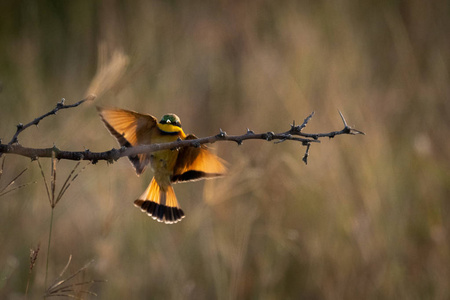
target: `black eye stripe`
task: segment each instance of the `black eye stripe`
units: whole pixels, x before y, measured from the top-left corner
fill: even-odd
[[[163,124],[170,124],[176,126],[180,127],[180,128],[182,127],[180,122],[174,122],[176,123],[171,122],[169,123],[165,120],[162,120],[158,123]]]

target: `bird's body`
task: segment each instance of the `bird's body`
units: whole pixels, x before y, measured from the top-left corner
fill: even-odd
[[[143,194],[135,201],[135,205],[155,219],[167,223],[176,223],[185,216],[178,203],[172,185],[174,183],[216,177],[224,174],[226,169],[222,160],[208,151],[204,145],[197,147],[186,147],[181,149],[156,151],[149,154],[138,154],[129,158],[139,176],[149,163],[154,171],[154,176],[150,184]],[[178,116],[171,114],[164,115],[160,122],[150,115],[116,108],[112,109],[98,108],[101,118],[110,132],[118,141],[120,145],[128,147],[133,146],[172,142],[178,139],[195,139],[195,135],[187,135],[183,132]]]

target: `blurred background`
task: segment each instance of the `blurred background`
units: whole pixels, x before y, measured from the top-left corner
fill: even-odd
[[[220,127],[229,134],[243,134],[248,127],[256,132],[286,132],[294,119],[298,124],[313,111],[317,112],[304,131],[325,132],[343,129],[338,110],[346,117],[349,125],[365,132],[367,136],[341,136],[312,145],[308,165],[301,161],[305,148],[294,142],[245,141],[242,146],[223,142],[210,146],[229,163],[229,174],[224,178],[175,186],[175,191],[187,218],[173,226],[157,223],[134,207],[132,202],[144,191],[152,176],[151,170],[137,178],[128,160],[87,165],[54,209],[47,284],[45,278],[51,210],[39,166],[25,157],[6,154],[0,190],[22,170],[28,168],[13,186],[31,184],[0,197],[0,299],[24,299],[28,282],[28,298],[39,298],[63,269],[72,254],[72,261],[63,277],[68,277],[94,258],[90,266],[71,281],[79,284],[94,279],[108,282],[79,286],[75,296],[95,298],[82,290],[94,292],[104,299],[450,299],[450,100],[450,6],[448,1],[240,1],[7,1],[0,2],[0,138],[7,143],[11,139],[19,122],[26,123],[52,109],[62,97],[70,105],[94,91],[100,96],[93,102],[59,112],[20,134],[19,143],[31,147],[58,147],[65,150],[105,151],[117,146],[97,116],[95,105],[122,107],[160,117],[169,111],[180,116],[185,131],[201,137],[217,134]],[[122,74],[91,83],[100,66],[117,55],[128,66]],[[56,191],[60,189],[76,162],[64,160],[57,164]],[[40,247],[35,267],[30,271],[30,248]],[[40,159],[49,183],[51,159]]]

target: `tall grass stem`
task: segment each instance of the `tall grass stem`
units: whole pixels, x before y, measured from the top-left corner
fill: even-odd
[[[46,266],[45,279],[45,288],[47,285],[48,271],[50,252],[51,242],[52,230],[53,222],[54,210],[52,206],[51,213],[50,223],[49,234],[47,252]]]

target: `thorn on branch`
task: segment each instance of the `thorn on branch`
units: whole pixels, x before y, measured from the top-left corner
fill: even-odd
[[[59,109],[63,107],[64,107],[65,99],[66,98],[62,98],[60,102],[58,102],[56,108]],[[56,111],[55,112],[56,114]]]
[[[293,133],[300,133],[300,131],[299,126],[296,126],[295,124],[295,120],[293,120],[293,124],[291,124],[291,127],[290,132]]]
[[[226,132],[224,132],[220,127],[220,131],[218,135],[217,136],[217,137],[224,138],[226,136]]]
[[[349,127],[348,126],[346,121],[343,115],[339,109],[338,111],[339,113],[345,128]]]
[[[349,134],[353,135],[360,134],[365,135],[365,133],[359,130],[354,129],[348,125],[343,115],[339,109],[338,111],[341,117],[342,121],[344,125],[343,133],[345,134]]]
[[[253,131],[248,128],[247,129],[247,133],[245,134],[249,135],[253,135],[254,133],[254,131]]]
[[[354,135],[360,134],[365,135],[365,133],[359,130],[358,130],[351,128],[350,127],[350,131],[349,134]]]

